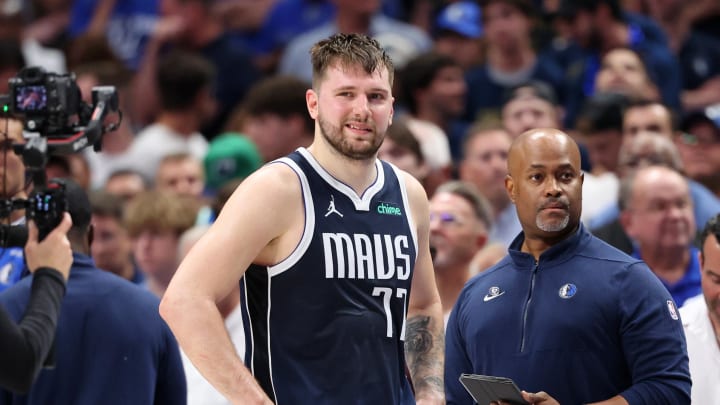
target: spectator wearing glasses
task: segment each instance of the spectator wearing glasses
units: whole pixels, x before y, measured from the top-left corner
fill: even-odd
[[[475,272],[470,269],[473,259],[488,242],[488,234],[491,227],[491,209],[487,201],[471,182],[450,181],[440,186],[430,201],[430,244],[434,250],[433,261],[435,276],[442,304],[445,326],[451,311],[463,286]]]

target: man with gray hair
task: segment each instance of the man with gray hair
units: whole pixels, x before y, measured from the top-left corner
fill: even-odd
[[[444,313],[445,324],[463,286],[472,275],[471,266],[474,258],[488,243],[488,235],[492,225],[492,216],[489,203],[473,184],[460,181],[451,181],[443,184],[438,188],[430,201],[430,243],[434,250],[433,261],[436,279]]]

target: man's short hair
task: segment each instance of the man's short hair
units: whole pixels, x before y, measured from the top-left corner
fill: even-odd
[[[171,231],[178,236],[195,224],[198,207],[197,202],[193,198],[160,191],[151,190],[140,193],[128,203],[124,217],[125,225],[131,237],[136,237],[146,230],[157,232]]]
[[[86,191],[74,181],[70,179],[64,178],[62,179],[53,179],[49,182],[56,182],[64,184],[65,188],[65,197],[67,201],[68,211],[72,220],[72,230],[84,233],[88,228],[91,222],[92,212],[91,205]]]
[[[657,105],[663,108],[668,112],[671,122],[670,122],[672,130],[675,131],[679,130],[680,126],[680,122],[679,115],[674,109],[665,104],[661,101],[642,98],[631,98],[626,105],[623,113],[623,117],[627,112],[629,110],[635,108],[643,108],[652,106]]]
[[[366,35],[357,33],[345,34],[333,34],[326,39],[320,41],[313,46],[310,51],[313,70],[313,87],[317,88],[319,83],[324,77],[328,69],[338,63],[344,68],[352,68],[361,67],[368,75],[377,72],[381,72],[383,68],[387,69],[389,82],[392,88],[394,77],[394,67],[390,58],[380,45],[378,41]]]
[[[714,127],[720,132],[720,105],[704,108],[706,109],[688,111],[683,116],[680,126],[682,131],[690,132],[691,128],[701,123],[707,123]]]
[[[474,184],[464,181],[454,180],[442,184],[436,189],[435,194],[443,192],[459,196],[468,202],[472,208],[473,213],[478,220],[483,223],[487,230],[489,231],[493,225],[491,205]]]
[[[555,106],[558,106],[558,99],[555,91],[548,83],[538,80],[530,80],[526,82],[512,87],[506,91],[504,95],[503,108],[512,101],[519,98],[535,98],[543,100]]]
[[[622,131],[623,125],[623,112],[630,100],[626,95],[611,92],[609,93],[596,93],[585,101],[577,118],[576,123],[576,129],[584,135],[593,135],[599,132],[611,130]]]
[[[122,224],[123,216],[123,207],[124,209],[123,201],[120,197],[103,190],[97,190],[90,193],[89,198],[91,206],[92,214],[97,216],[113,218]]]
[[[253,116],[260,116],[264,114],[270,114],[277,115],[285,119],[298,115],[303,118],[305,130],[309,133],[313,133],[315,124],[313,120],[308,113],[305,96],[309,84],[301,80],[291,76],[274,76],[262,80],[251,87],[244,99],[240,108],[244,115]]]
[[[403,119],[397,119],[387,128],[386,137],[390,139],[398,145],[407,149],[416,157],[417,161],[421,164],[425,162],[425,160],[420,143],[407,124],[407,120]]]
[[[415,91],[429,87],[432,82],[435,78],[440,70],[447,67],[459,67],[458,63],[452,58],[446,55],[431,51],[420,55],[409,61],[402,70],[402,75],[400,79],[402,90],[402,95],[403,101],[407,106],[411,113],[417,114],[417,104],[414,95]]]
[[[198,54],[176,50],[162,57],[158,64],[156,75],[160,101],[163,109],[171,111],[180,111],[191,107],[202,90],[211,87],[215,78],[215,70],[212,64]]]
[[[718,214],[708,220],[700,234],[699,241],[700,250],[701,256],[704,261],[704,246],[705,242],[710,235],[714,235],[716,241],[720,242],[720,214]]]

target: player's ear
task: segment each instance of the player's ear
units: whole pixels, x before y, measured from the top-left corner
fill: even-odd
[[[306,92],[306,102],[309,114],[313,119],[317,119],[318,113],[318,95],[315,90],[309,88]]]

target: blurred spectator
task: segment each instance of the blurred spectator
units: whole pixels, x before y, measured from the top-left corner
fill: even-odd
[[[692,5],[682,0],[646,0],[651,17],[657,21],[668,35],[670,48],[677,58],[680,64],[682,76],[682,93],[681,97],[683,108],[687,110],[700,109],[716,103],[720,103],[720,38],[715,38],[697,31],[692,27],[698,9],[697,4]],[[717,6],[716,12],[720,13],[720,6]]]
[[[88,165],[82,153],[76,153],[67,155],[53,155],[49,156],[45,169],[47,179],[58,178],[71,178],[86,191],[89,189],[90,175]]]
[[[681,107],[679,98],[681,86],[680,70],[676,59],[667,47],[665,38],[657,38],[652,30],[630,18],[624,12],[618,0],[562,0],[558,13],[569,22],[571,37],[580,47],[565,63],[565,80],[568,91],[568,124],[574,124],[574,118],[584,99],[593,93],[596,76],[601,66],[601,56],[614,48],[623,47],[632,49],[638,53],[647,66],[650,78],[657,84],[662,101],[678,111]]]
[[[588,156],[591,163],[591,171],[585,174],[585,179],[583,183],[583,206],[582,219],[585,224],[589,224],[593,218],[609,206],[616,203],[619,184],[617,172],[619,155],[623,140],[622,128],[623,110],[629,101],[626,96],[616,93],[597,93],[586,100],[577,119],[578,138],[588,151]]]
[[[264,162],[268,162],[289,154],[299,147],[307,147],[312,142],[315,128],[315,123],[308,114],[305,95],[310,85],[296,78],[289,76],[275,76],[263,80],[253,85],[244,101],[234,113],[229,123],[228,130],[245,134],[257,147]]]
[[[92,148],[87,148],[82,151],[89,167],[91,189],[101,189],[111,172],[128,167],[125,155],[129,149],[135,137],[131,116],[127,113],[130,108],[129,86],[130,74],[118,60],[107,60],[79,65],[73,69],[77,77],[77,83],[81,90],[83,98],[86,102],[91,103],[92,87],[99,86],[111,85],[116,87],[120,103],[120,110],[123,115],[119,126],[115,131],[104,134],[101,141],[101,150],[97,152]],[[117,121],[118,117],[113,115],[112,120]]]
[[[208,147],[208,141],[198,132],[203,124],[214,114],[216,104],[211,94],[215,72],[211,64],[202,57],[182,51],[175,51],[164,56],[160,62],[156,73],[159,93],[162,109],[155,122],[138,133],[125,157],[127,166],[142,173],[146,178],[154,178],[160,160],[165,156],[180,152],[188,152],[200,159],[204,157]]]
[[[25,31],[32,17],[24,15],[22,8],[25,3],[19,1],[7,0],[0,4],[0,34],[0,40],[13,42],[12,48],[19,48],[27,66],[39,66],[50,72],[61,73],[66,73],[66,60],[65,56],[61,50],[48,47],[39,42],[35,35],[26,35]]]
[[[552,87],[543,81],[532,80],[510,88],[504,95],[504,101],[501,112],[502,125],[508,132],[513,140],[525,131],[538,128],[549,128],[562,129],[565,111],[559,104],[557,96]],[[585,146],[579,143],[581,158],[582,170],[588,173],[591,169]]]
[[[419,181],[425,189],[428,196],[433,196],[434,189],[429,189],[427,183],[431,170],[425,158],[418,140],[410,130],[407,125],[404,119],[396,119],[388,128],[385,138],[378,151],[378,158],[393,164],[399,168],[407,172]]]
[[[412,133],[407,126],[404,119],[395,120],[389,127],[385,138],[378,151],[378,158],[391,163],[410,174],[419,181],[423,183],[428,173],[429,169],[424,159],[420,143]]]
[[[104,190],[120,198],[125,205],[137,195],[149,188],[148,180],[140,173],[131,169],[121,169],[110,174],[104,186]]]
[[[205,188],[205,176],[203,166],[203,162],[194,156],[186,152],[182,152],[174,154],[168,155],[163,158],[160,163],[155,177],[154,190],[189,198],[195,205],[198,211],[197,213],[196,224],[210,224],[213,220],[213,213],[207,201],[203,196]]]
[[[27,395],[14,395],[6,391],[0,392],[4,403],[21,404],[37,403],[48,404],[147,404],[151,403],[186,404],[186,383],[177,344],[173,335],[158,313],[159,300],[140,287],[107,272],[97,269],[91,257],[91,207],[85,192],[71,181],[66,181],[66,196],[73,225],[67,235],[73,251],[73,262],[55,336],[55,367],[42,370]],[[28,277],[0,296],[0,303],[18,320],[26,308],[33,277]]]
[[[610,92],[623,94],[634,99],[644,99],[648,100],[659,101],[659,97],[658,89],[656,85],[649,76],[645,65],[639,54],[631,48],[619,47],[610,50],[602,57],[600,67],[595,78],[595,85],[594,92]]]
[[[586,100],[578,116],[576,126],[580,139],[587,149],[592,166],[592,175],[602,176],[608,173],[617,174],[619,152],[623,141],[623,112],[630,101],[625,95],[617,93],[597,93]]]
[[[162,55],[167,49],[180,49],[197,54],[207,60],[213,66],[215,73],[211,96],[218,103],[217,110],[207,117],[209,121],[203,122],[202,132],[209,140],[221,132],[230,112],[243,98],[250,86],[259,78],[259,74],[254,66],[247,50],[237,44],[225,30],[218,16],[212,12],[213,0],[161,0],[161,9],[162,17],[156,25],[146,48],[142,62],[134,81],[134,115],[139,124],[151,123],[161,107],[162,96],[155,94],[157,79],[156,68]]]
[[[205,186],[205,180],[202,162],[194,156],[185,152],[178,153],[165,156],[160,162],[156,173],[154,185],[155,190],[172,193],[193,198],[198,200],[202,197]]]
[[[618,174],[621,181],[639,168],[651,165],[662,165],[671,168],[679,173],[683,173],[683,164],[679,152],[670,138],[661,136],[651,132],[644,132],[625,140],[620,152]],[[596,215],[589,223],[589,227],[595,235],[619,249],[629,253],[633,251],[633,245],[621,227],[618,219],[622,204],[622,199],[616,204],[610,205]],[[720,201],[711,192],[695,181],[687,179],[693,205],[693,215],[696,229],[702,227],[703,222],[720,212]]]
[[[430,245],[434,249],[433,262],[435,273],[435,277],[442,304],[445,325],[452,309],[462,288],[472,275],[470,266],[474,257],[488,243],[488,231],[492,226],[490,208],[489,204],[476,188],[470,183],[455,181],[451,181],[440,186],[430,200]]]
[[[720,197],[720,107],[716,107],[688,113],[682,121],[681,127],[682,133],[675,139],[685,166],[685,172],[689,177],[705,186],[717,196]]]
[[[642,132],[651,132],[672,140],[678,127],[677,116],[667,106],[660,102],[648,100],[637,100],[631,102],[627,105],[623,114],[623,134],[624,138],[630,138]]]
[[[115,274],[136,284],[143,284],[145,277],[135,263],[132,257],[132,242],[123,221],[123,213],[124,209],[123,202],[119,197],[104,191],[94,191],[89,195],[92,212],[93,243],[91,245],[91,255],[97,267]]]
[[[405,66],[398,77],[402,91],[402,100],[413,118],[433,124],[442,130],[447,136],[454,161],[459,161],[461,155],[462,141],[467,125],[459,120],[464,112],[467,87],[463,77],[463,72],[461,68],[453,58],[433,52],[427,52],[419,55],[410,60]]]
[[[179,239],[180,235],[195,224],[197,212],[197,206],[191,198],[158,191],[149,191],[137,195],[127,206],[125,212],[125,223],[133,243],[133,254],[138,265],[146,277],[147,288],[158,297],[162,297],[178,265],[177,257]]]
[[[435,21],[433,29],[433,50],[437,53],[451,57],[465,71],[481,63],[482,59],[482,41],[483,29],[481,21],[481,8],[475,1],[458,1],[450,3],[441,10]]]
[[[71,9],[73,5],[73,0],[35,0],[30,2],[31,16],[27,21],[23,30],[23,38],[31,38],[43,45],[58,49],[65,49],[69,28]]]
[[[489,230],[488,237],[491,242],[497,242],[507,247],[520,232],[521,228],[514,205],[512,204],[505,188],[505,179],[508,173],[507,168],[507,157],[512,140],[508,132],[501,128],[487,127],[482,124],[478,124],[470,128],[465,139],[462,162],[459,167],[459,179],[474,185],[490,204],[492,210],[491,215],[493,225]]]
[[[228,0],[215,2],[214,11],[221,16],[225,25],[242,44],[252,52],[255,65],[266,75],[274,73],[285,46],[296,37],[329,21],[334,17],[335,7],[330,1],[324,0]]]
[[[158,21],[160,4],[162,0],[74,0],[72,4],[71,16],[69,29],[71,37],[75,38],[84,34],[101,35],[105,37],[116,56],[132,69],[138,68],[148,40]]]
[[[562,128],[562,117],[563,111],[553,90],[548,84],[540,81],[531,81],[511,88],[504,94],[505,98],[502,108],[502,124],[513,140],[527,130],[537,128]]]
[[[720,216],[714,216],[705,226],[700,237],[700,253],[699,257],[701,274],[702,295],[688,300],[680,310],[687,342],[690,370],[692,381],[691,398],[693,404],[715,404],[720,403],[720,388],[717,383],[720,378],[720,348],[718,344],[720,337],[720,264]]]
[[[541,81],[547,84],[557,96],[562,97],[562,71],[552,58],[540,57],[533,47],[531,35],[536,15],[535,6],[528,0],[492,0],[484,2],[482,16],[486,49],[485,63],[467,72],[468,96],[466,118],[472,121],[480,119],[489,114],[497,113],[504,104],[503,96],[511,89],[531,81]],[[561,104],[555,100],[556,105]]]
[[[259,168],[264,164],[255,144],[243,134],[229,132],[221,135],[211,141],[208,152],[203,161],[206,180],[206,186],[211,193],[218,191],[222,186],[231,181],[239,179],[243,179]]]
[[[436,125],[430,122],[406,115],[401,118],[414,137],[418,140],[424,160],[430,170],[425,185],[427,190],[431,195],[435,188],[440,184],[450,179],[452,175],[453,167],[453,163],[448,138],[444,131]]]
[[[312,67],[309,51],[313,44],[335,33],[362,33],[374,37],[388,53],[391,57],[396,68],[401,68],[412,57],[431,48],[432,44],[431,40],[426,33],[418,28],[383,15],[380,11],[381,0],[368,0],[364,1],[350,0],[331,0],[336,8],[334,20],[302,35],[291,41],[287,46],[280,61],[279,70],[281,74],[293,75],[307,82],[312,82]]]
[[[636,244],[631,256],[643,260],[669,291],[678,307],[682,306],[686,300],[701,293],[700,280],[700,272],[697,249],[691,246],[695,236],[696,229],[691,196],[686,179],[678,172],[668,167],[651,165],[640,169],[623,178],[619,195],[622,208],[620,220],[625,232]]]

